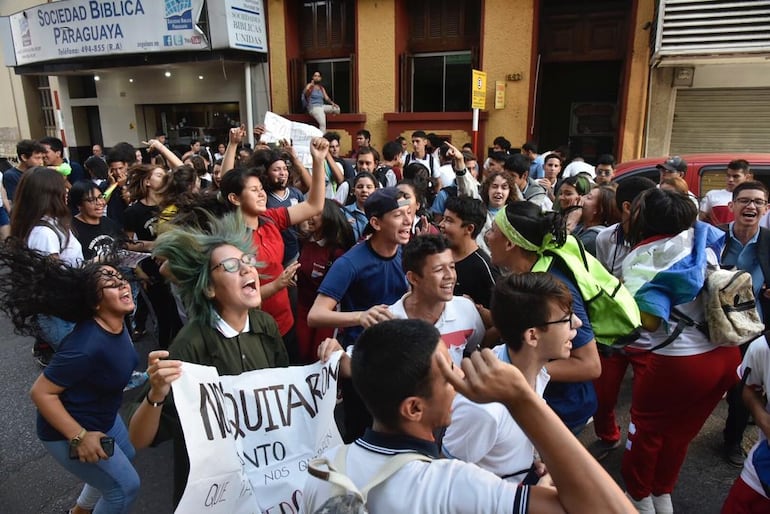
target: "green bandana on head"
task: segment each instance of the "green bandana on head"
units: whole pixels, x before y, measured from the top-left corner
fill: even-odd
[[[494,221],[500,230],[510,242],[526,250],[534,252],[541,253],[548,247],[552,241],[553,237],[551,233],[547,233],[543,239],[542,245],[538,246],[528,240],[514,228],[508,219],[505,208],[501,208],[495,216]]]

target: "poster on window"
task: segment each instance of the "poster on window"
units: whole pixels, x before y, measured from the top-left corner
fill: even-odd
[[[342,443],[334,418],[337,394],[339,363],[342,352],[337,352],[325,363],[253,371],[234,376],[220,376],[214,367],[184,363],[182,376],[173,383],[174,400],[183,430],[190,463],[187,487],[175,512],[179,514],[201,513],[222,514],[271,513],[300,513],[308,462],[329,448]]]
[[[611,136],[615,134],[617,125],[616,106],[615,102],[575,102],[571,104],[570,136]]]

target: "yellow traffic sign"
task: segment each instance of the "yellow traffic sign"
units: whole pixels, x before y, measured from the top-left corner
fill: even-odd
[[[487,73],[479,70],[472,70],[472,92],[471,90],[472,100],[471,107],[474,109],[485,109],[486,101],[486,83]]]

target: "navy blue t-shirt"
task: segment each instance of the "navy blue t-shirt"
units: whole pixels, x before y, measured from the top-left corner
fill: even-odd
[[[280,232],[284,242],[284,255],[282,263],[284,267],[297,258],[299,251],[298,233],[295,227],[292,226]],[[288,208],[301,202],[304,201],[304,197],[300,190],[290,186],[287,189],[288,193],[285,199],[281,199],[272,192],[267,194],[267,207],[270,208],[284,207]]]
[[[595,412],[597,407],[597,398],[592,381],[576,382],[558,382],[551,380],[544,391],[544,397],[547,403],[559,416],[570,429],[584,425]],[[573,312],[582,322],[581,328],[577,329],[577,334],[572,343],[572,348],[577,349],[589,343],[595,338],[583,299],[577,287],[570,277],[559,269],[555,259],[554,264],[548,272],[562,281],[570,291],[573,301]]]
[[[341,312],[350,312],[363,311],[380,304],[391,305],[401,298],[407,291],[408,285],[402,266],[402,250],[400,245],[395,255],[389,258],[382,257],[373,251],[367,240],[356,245],[334,262],[321,283],[318,292],[334,299],[339,303]],[[346,327],[340,341],[343,347],[353,344],[363,330],[362,326]]]
[[[77,324],[75,328],[62,342],[59,349],[43,373],[46,378],[64,389],[60,396],[65,409],[85,430],[106,432],[113,426],[122,401],[123,390],[138,362],[138,358],[126,328],[119,334],[110,334],[92,319]],[[76,434],[61,434],[46,421],[38,411],[37,420],[38,437],[45,442],[72,438]]]

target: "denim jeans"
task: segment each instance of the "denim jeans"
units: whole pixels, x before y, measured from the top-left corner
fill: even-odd
[[[58,348],[62,340],[74,329],[75,323],[71,322],[52,316],[39,314],[36,319],[40,332],[40,337],[52,347],[55,352]]]
[[[101,492],[101,498],[96,504],[92,514],[119,514],[128,513],[139,491],[140,481],[139,477],[131,462],[135,454],[135,450],[130,441],[126,427],[119,414],[112,428],[106,434],[115,439],[115,446],[114,455],[106,460],[101,460],[96,463],[85,463],[69,458],[69,442],[65,440],[57,441],[41,441],[46,449],[59,463],[63,467],[85,483]],[[80,504],[89,488],[86,487],[78,503]]]

